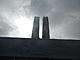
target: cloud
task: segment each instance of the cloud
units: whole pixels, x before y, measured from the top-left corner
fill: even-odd
[[[80,21],[79,18],[80,20],[80,0],[48,0],[50,1],[46,0],[32,0],[31,3],[31,11],[32,11],[34,15],[39,15],[40,16],[47,15],[49,17],[50,27],[51,38],[80,38],[79,35],[80,37],[80,30],[79,32],[80,28],[79,30],[80,26],[79,28],[80,23],[79,25]]]
[[[78,0],[53,0],[55,1],[51,0],[51,3],[52,7],[49,11],[48,13],[46,12],[48,16],[49,16],[50,26],[51,39],[52,38],[80,38],[79,36],[80,36],[79,32],[80,33],[80,32],[79,29],[80,31],[79,27],[79,25],[80,19],[79,21],[80,17],[79,19],[80,15],[80,10],[79,5],[80,7],[80,1]]]
[[[0,36],[7,36],[11,35],[11,36],[15,35],[16,37],[16,34],[19,34],[18,28],[17,27],[14,22],[15,22],[16,19],[20,18],[20,16],[26,16],[27,17],[28,16],[28,12],[29,10],[28,9],[30,8],[28,8],[30,4],[30,0],[0,0],[0,13],[1,19],[0,17],[1,22],[0,23],[1,27],[0,32]],[[26,9],[24,9],[25,7],[26,5]],[[26,11],[25,12],[25,10],[26,10]],[[10,35],[10,33],[11,33],[11,34]],[[13,33],[15,34],[12,34]]]
[[[5,36],[9,34],[9,32],[13,30],[13,28],[9,25],[11,24],[7,23],[6,19],[0,16],[0,36]]]
[[[39,0],[32,0],[31,3],[30,7],[30,11],[35,15],[39,15],[42,16],[46,14],[46,13],[50,11],[51,7],[48,3],[47,0],[41,0],[43,1]]]
[[[80,34],[78,33],[80,33],[79,29],[80,31],[79,27],[80,23],[79,25],[80,21],[80,0],[0,0],[0,15],[5,17],[6,19],[7,20],[15,25],[13,22],[17,19],[15,18],[19,18],[19,15],[29,17],[37,15],[43,17],[41,16],[45,16],[44,15],[49,17],[50,27],[51,38],[79,38]],[[14,27],[13,31],[15,29]]]

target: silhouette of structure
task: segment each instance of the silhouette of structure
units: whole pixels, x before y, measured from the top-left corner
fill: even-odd
[[[32,38],[37,39],[39,39],[39,17],[35,17],[34,20],[32,33]]]
[[[49,32],[49,24],[48,17],[43,17],[43,28],[42,35],[42,39],[50,39]],[[39,17],[34,17],[34,20],[32,33],[32,38],[37,39],[39,39]]]
[[[43,28],[42,35],[42,39],[50,39],[49,32],[49,24],[48,17],[43,17]]]
[[[28,59],[24,57],[31,57],[35,58],[33,57],[46,58],[51,58],[55,60],[56,59],[61,59],[59,60],[64,59],[73,59],[77,60],[75,59],[80,59],[80,40],[68,39],[50,39],[49,32],[49,26],[48,17],[43,17],[43,32],[42,39],[39,38],[39,17],[35,17],[34,20],[33,28],[32,33],[32,38],[20,38],[6,37],[0,37],[0,60],[1,60],[3,59],[1,58],[6,56],[11,58],[10,59],[6,58],[2,60],[4,60],[8,60],[6,59],[10,60],[14,60],[14,58],[15,56],[15,60],[16,60],[20,57],[21,59],[19,60],[26,60]],[[11,59],[12,57],[13,59]]]

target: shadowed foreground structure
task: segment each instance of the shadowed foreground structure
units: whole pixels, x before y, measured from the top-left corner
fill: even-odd
[[[43,30],[42,35],[42,39],[50,39],[49,32],[49,26],[48,17],[43,17]]]
[[[36,60],[41,59],[39,60],[45,59],[43,60],[51,59],[51,58],[55,60],[60,59],[73,59],[77,60],[75,59],[80,59],[80,41],[78,40],[63,39],[48,39],[50,38],[49,35],[49,30],[46,31],[47,32],[43,34],[43,38],[41,39],[39,39],[39,17],[35,17],[34,21],[36,22],[34,22],[33,31],[35,32],[32,32],[32,38],[15,38],[11,37],[13,38],[7,37],[0,37],[0,59],[3,60],[1,59],[6,60],[4,59],[13,60],[27,60],[34,59]],[[48,17],[43,17],[43,24],[46,29],[48,29],[50,28],[46,26],[46,28],[44,24],[48,25],[46,24],[50,23],[48,21]],[[37,27],[35,29],[35,27],[37,23]],[[45,30],[43,27],[43,33]],[[35,19],[38,19],[38,21],[36,20]],[[47,22],[44,21],[47,20]],[[36,36],[33,36],[34,35]]]

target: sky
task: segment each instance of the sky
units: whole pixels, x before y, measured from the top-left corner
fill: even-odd
[[[29,38],[31,37],[33,22],[34,16],[40,16],[40,17],[42,21],[42,16],[48,16],[49,18],[49,22],[50,34],[50,38],[52,39],[56,38],[65,39],[80,39],[80,0],[0,0],[0,36],[3,37],[5,36],[10,37],[24,37]],[[41,30],[42,22],[40,22],[41,26],[40,24],[40,38],[42,33]]]

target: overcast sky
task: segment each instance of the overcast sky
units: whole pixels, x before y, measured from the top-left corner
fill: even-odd
[[[25,17],[30,18],[34,16],[40,16],[42,19],[42,16],[48,16],[49,18],[50,31],[50,35],[51,39],[54,38],[66,38],[70,39],[69,38],[73,39],[77,38],[75,39],[80,39],[80,0],[0,0],[0,36],[10,36],[8,35],[12,36],[12,35],[16,36],[21,33],[18,31],[18,27],[15,24],[16,19],[20,18],[20,16],[21,16]]]

